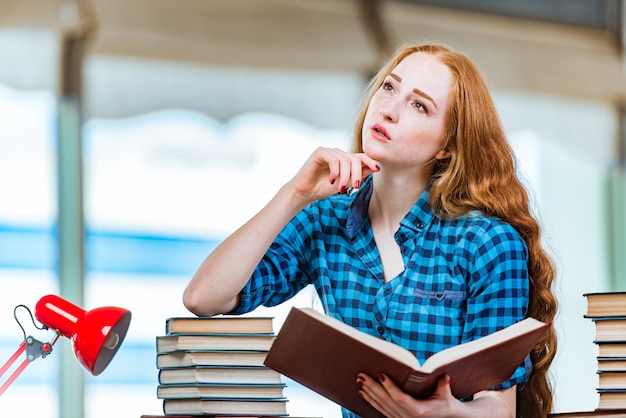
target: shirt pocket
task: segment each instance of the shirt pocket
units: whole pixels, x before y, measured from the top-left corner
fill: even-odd
[[[452,305],[460,303],[464,300],[465,294],[462,290],[434,290],[414,289],[414,296],[427,304],[441,305],[445,306],[448,305]]]
[[[466,310],[466,296],[464,290],[452,289],[437,290],[414,289],[414,299],[415,309],[419,312],[423,320],[432,324],[441,324],[446,323],[455,326],[461,326]]]

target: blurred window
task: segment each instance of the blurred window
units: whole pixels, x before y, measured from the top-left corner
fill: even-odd
[[[14,90],[0,85],[0,195],[2,199],[0,206],[0,289],[0,351],[0,364],[4,364],[23,341],[23,333],[14,317],[14,307],[24,304],[34,313],[34,307],[39,298],[48,293],[59,292],[55,269],[56,245],[55,225],[56,215],[56,168],[55,155],[56,117],[54,96],[47,92],[33,91],[26,92]],[[2,415],[18,418],[33,416],[28,407],[36,399],[38,410],[47,416],[54,417],[58,414],[58,396],[56,387],[58,372],[58,358],[51,356],[44,359],[38,359],[26,369],[4,394],[0,400]],[[18,309],[16,314],[26,333],[47,342],[54,334],[38,331],[34,326],[26,310]],[[4,383],[14,368],[10,368],[2,377],[0,383]],[[15,363],[20,363],[25,359],[25,355]]]

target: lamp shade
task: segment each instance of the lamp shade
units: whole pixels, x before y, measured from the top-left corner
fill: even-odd
[[[61,335],[70,339],[76,357],[79,361],[92,375],[97,376],[106,368],[120,347],[126,335],[131,319],[131,311],[117,307],[102,307],[87,311],[56,295],[46,295],[37,302],[35,309],[35,315],[38,321],[50,329],[56,331]]]

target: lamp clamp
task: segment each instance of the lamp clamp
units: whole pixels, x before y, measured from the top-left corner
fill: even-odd
[[[28,336],[25,341],[26,343],[26,356],[29,362],[33,361],[40,357],[44,358],[52,352],[52,347],[53,343],[44,343],[38,340],[31,336]]]

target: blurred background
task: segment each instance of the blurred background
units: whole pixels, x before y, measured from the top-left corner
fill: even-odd
[[[543,226],[545,242],[557,264],[560,311],[555,324],[561,342],[552,370],[557,412],[596,408],[596,350],[593,324],[585,317],[587,292],[626,290],[626,74],[624,52],[625,0],[0,0],[0,289],[0,363],[8,359],[22,341],[22,333],[14,317],[14,308],[22,303],[32,309],[41,296],[54,292],[87,309],[110,304],[132,310],[133,318],[126,340],[107,370],[97,377],[88,376],[73,358],[68,339],[59,340],[51,357],[34,361],[0,399],[0,415],[8,417],[75,418],[129,417],[161,413],[161,401],[156,398],[155,337],[164,333],[166,318],[188,314],[181,302],[182,291],[197,267],[218,242],[253,215],[298,168],[317,145],[346,148],[362,91],[373,72],[403,42],[441,41],[470,55],[485,75]],[[289,414],[338,418],[339,407],[288,380]],[[310,306],[316,303],[312,292],[304,292],[286,305],[253,313],[274,316],[277,332],[290,305]],[[27,314],[19,310],[15,314],[29,333],[36,333]]]

